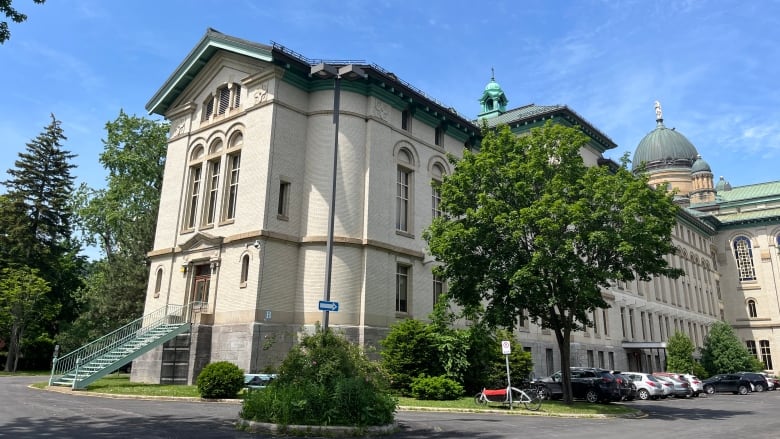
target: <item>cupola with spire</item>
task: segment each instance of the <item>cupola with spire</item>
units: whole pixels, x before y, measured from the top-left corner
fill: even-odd
[[[479,101],[481,105],[481,112],[477,117],[481,119],[494,117],[500,115],[506,111],[506,106],[509,101],[501,87],[495,80],[494,70],[491,68],[491,79],[485,88],[482,96]]]

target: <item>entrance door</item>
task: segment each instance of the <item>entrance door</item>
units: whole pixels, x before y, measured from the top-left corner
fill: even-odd
[[[206,304],[209,298],[209,287],[211,272],[209,264],[195,265],[195,276],[193,286],[192,296],[194,302],[202,302]]]

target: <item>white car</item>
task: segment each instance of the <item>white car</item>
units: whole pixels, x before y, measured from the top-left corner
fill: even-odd
[[[681,376],[685,378],[689,383],[693,392],[693,396],[698,396],[704,391],[704,387],[702,382],[699,378],[694,375],[690,374],[681,374]]]
[[[664,393],[664,387],[660,381],[651,374],[639,372],[622,372],[622,374],[630,378],[633,382],[636,388],[637,395],[636,397],[641,400],[656,399],[669,395]],[[671,393],[671,388],[668,392]]]

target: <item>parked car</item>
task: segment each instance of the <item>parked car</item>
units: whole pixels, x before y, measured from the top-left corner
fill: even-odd
[[[751,383],[751,390],[757,392],[762,392],[768,390],[769,386],[768,382],[766,378],[763,374],[754,372],[738,372],[737,374],[741,375]]]
[[[770,375],[764,372],[761,372],[762,376],[763,374],[767,380],[768,385],[768,389],[766,390],[775,390],[778,388],[778,384],[780,384],[777,377]]]
[[[656,378],[662,381],[669,381],[672,385],[672,395],[679,398],[685,398],[691,396],[693,392],[692,391],[689,383],[685,381],[675,378],[671,376],[658,375],[654,374]]]
[[[635,399],[637,393],[637,389],[631,378],[620,371],[614,371],[609,371],[615,378],[618,382],[618,387],[620,391],[621,400],[626,401],[631,401]]]
[[[597,368],[577,367],[571,367],[572,398],[583,399],[592,403],[599,402],[621,401],[621,395],[616,378],[607,370]],[[559,399],[563,396],[562,385],[562,378],[560,370],[552,375],[538,380],[534,382],[538,392],[543,399]]]
[[[737,374],[719,374],[703,380],[704,392],[708,394],[713,394],[717,392],[731,392],[735,394],[745,395],[750,392],[750,383],[744,376]]]
[[[277,374],[244,374],[244,387],[248,389],[261,389],[266,387],[272,381],[277,378]]]
[[[663,397],[664,393],[663,385],[657,378],[650,374],[639,372],[622,372],[622,375],[629,377],[632,381],[636,389],[636,397],[641,400],[656,399]]]
[[[704,387],[702,382],[699,378],[694,375],[690,374],[683,374],[682,376],[688,381],[691,386],[693,392],[693,396],[697,397],[704,391]]]

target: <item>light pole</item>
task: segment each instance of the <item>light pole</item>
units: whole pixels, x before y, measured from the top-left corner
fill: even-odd
[[[311,67],[310,76],[322,79],[334,78],[334,106],[333,110],[334,142],[330,205],[329,209],[326,251],[326,268],[323,300],[330,301],[331,289],[332,266],[334,231],[338,159],[340,100],[340,82],[342,78],[353,80],[366,76],[365,71],[353,64],[339,66],[321,63]],[[323,331],[327,332],[329,324],[329,310],[325,309],[323,313]]]

